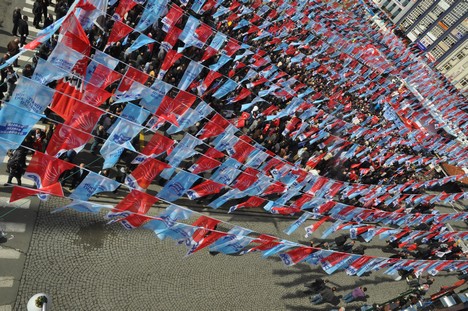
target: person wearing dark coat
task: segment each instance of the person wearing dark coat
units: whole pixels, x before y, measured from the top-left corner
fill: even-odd
[[[74,169],[71,175],[72,180],[70,190],[72,190],[83,181],[88,174],[89,173],[88,170],[85,169],[85,165],[84,163],[80,163],[80,165]]]
[[[18,31],[20,36],[20,46],[22,46],[26,44],[26,39],[29,34],[29,31],[28,18],[25,14],[22,19],[20,19],[18,27]]]
[[[18,36],[18,28],[21,18],[21,9],[17,7],[16,7],[13,12],[13,16],[12,21],[13,19],[13,24],[12,35],[14,36]]]
[[[16,178],[18,186],[21,186],[21,176],[24,174],[26,166],[26,158],[28,150],[22,147],[21,147],[12,152],[10,158],[7,163],[7,172],[9,173],[8,180],[5,186],[12,184],[13,177]]]

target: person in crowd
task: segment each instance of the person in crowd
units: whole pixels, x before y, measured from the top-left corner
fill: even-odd
[[[9,57],[13,57],[19,53],[20,51],[20,39],[18,38],[13,38],[7,45],[7,49]],[[19,67],[18,60],[19,59],[16,59],[13,64],[15,68],[16,67]]]
[[[16,37],[18,36],[18,29],[21,18],[21,9],[17,7],[14,8],[13,13],[12,19],[13,23],[12,35]]]
[[[96,150],[99,145],[100,144],[104,143],[104,142],[108,135],[103,125],[98,125],[98,127],[94,130],[92,134],[94,135],[94,140],[91,146],[90,147],[90,151],[93,155],[97,155]]]
[[[355,288],[350,292],[343,297],[343,300],[347,303],[360,299],[365,299],[366,297],[366,293],[367,289],[368,288],[359,286]]]
[[[24,14],[22,19],[20,19],[18,27],[18,32],[20,36],[20,45],[21,47],[25,45],[26,43],[27,36],[29,35],[29,32],[28,17],[25,15]]]
[[[79,185],[85,178],[88,174],[90,172],[86,169],[85,168],[85,163],[80,163],[78,167],[75,167],[72,172],[70,177],[72,178],[70,189],[71,190],[75,189],[77,185]]]
[[[8,159],[7,166],[8,178],[7,182],[4,186],[12,185],[12,180],[14,177],[17,181],[18,186],[22,186],[21,178],[25,171],[26,167],[26,158],[28,151],[27,149],[21,146],[21,147],[9,153],[10,158]]]
[[[321,292],[310,297],[310,302],[313,304],[318,304],[326,302],[329,303],[333,303],[337,298],[335,294],[336,290],[336,287],[325,287]]]
[[[40,28],[39,23],[42,22],[42,18],[41,20],[43,9],[43,1],[41,0],[35,0],[34,4],[33,5],[33,16],[34,14],[33,22],[33,26],[35,26],[35,28]]]
[[[46,133],[39,128],[36,128],[34,135],[33,149],[37,150],[38,151],[43,152],[44,148],[44,141],[46,137]]]

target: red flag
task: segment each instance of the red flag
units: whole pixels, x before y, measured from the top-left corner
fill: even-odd
[[[233,148],[235,152],[232,156],[232,158],[236,159],[239,163],[244,163],[248,157],[255,149],[255,147],[244,141],[239,139],[237,143],[235,144],[234,144]]]
[[[207,46],[203,55],[200,61],[201,62],[203,62],[212,57],[218,53],[218,50],[215,49],[209,46]]]
[[[203,43],[205,43],[211,35],[212,35],[213,31],[211,27],[204,23],[200,23],[202,24],[195,30],[195,35],[197,39]]]
[[[73,164],[45,154],[36,150],[31,160],[25,173],[25,177],[29,178],[34,180],[38,188],[45,187],[49,186],[57,182],[59,178],[62,173],[75,167]]]
[[[172,2],[171,7],[171,8],[164,18],[160,21],[164,24],[163,29],[163,30],[167,32],[169,30],[176,24],[182,16],[183,15],[183,11],[180,7],[173,3]]]
[[[46,152],[48,155],[55,156],[63,153],[69,150],[74,149],[81,149],[88,142],[91,137],[91,135],[82,131],[72,128],[74,127],[58,124],[47,147]]]
[[[236,102],[244,99],[250,95],[252,93],[247,89],[242,87],[240,93],[230,102]]]
[[[306,236],[305,237],[307,238],[312,234],[324,223],[330,219],[330,217],[329,216],[325,216],[313,224],[305,228],[306,232]]]
[[[116,20],[113,25],[107,44],[108,45],[109,45],[120,40],[128,35],[129,33],[133,31],[133,28],[118,20]]]
[[[80,100],[83,94],[78,86],[72,81],[63,81],[58,82],[56,87],[56,91],[53,98],[51,105],[51,110],[53,111],[64,119],[73,114],[73,110],[75,106],[75,101]]]
[[[287,188],[286,185],[278,181],[276,181],[268,187],[267,188],[263,193],[263,195],[276,194],[280,194],[285,192]]]
[[[174,99],[174,102],[175,106],[171,113],[173,113],[180,116],[184,114],[193,104],[197,98],[196,96],[185,91],[181,90]]]
[[[194,164],[188,169],[194,174],[198,174],[206,171],[211,170],[221,165],[221,162],[218,161],[212,158],[202,154],[195,164],[194,162]]]
[[[260,172],[252,168],[248,168],[238,176],[232,185],[232,187],[240,190],[243,191],[249,188],[258,178],[257,176]]]
[[[206,196],[211,194],[215,194],[220,192],[221,190],[225,185],[218,183],[215,182],[211,180],[207,180],[202,183],[192,188],[187,191],[187,196],[188,196],[190,200],[192,200]]]
[[[241,208],[252,208],[259,207],[267,200],[259,197],[253,196],[249,198],[249,199],[242,203],[236,205],[230,208],[229,213]]]
[[[161,134],[156,132],[152,137],[151,139],[144,148],[143,147],[142,153],[149,156],[153,155],[157,156],[169,150],[174,144],[174,140],[171,139]]]
[[[193,234],[192,237],[192,241],[196,243],[200,242],[206,235],[211,234],[212,230],[216,230],[217,224],[221,221],[204,215],[201,215],[193,224],[192,222],[192,226],[196,227],[200,227],[202,228],[196,230]]]
[[[73,33],[67,31],[63,36],[61,41],[60,42],[65,45],[82,54],[85,55],[89,56],[91,48],[89,42],[81,40],[82,39]]]
[[[48,194],[60,197],[64,197],[63,190],[61,184],[57,182],[53,184],[46,187],[40,188],[42,189],[34,189],[18,186],[14,186],[9,200],[9,204],[20,199],[30,196],[40,194]]]
[[[148,80],[149,76],[133,67],[129,67],[127,71],[118,88],[119,93],[120,92],[124,92],[129,90],[134,81],[144,84]]]
[[[103,112],[97,108],[93,106],[85,104],[80,101],[76,101],[73,109],[73,113],[66,116],[62,116],[65,120],[64,125],[68,125],[74,128],[74,129],[83,131],[89,133],[91,133],[96,124],[101,116]]]
[[[197,88],[199,93],[199,94],[203,95],[213,82],[213,81],[222,76],[222,74],[216,71],[210,70],[210,71],[205,78],[201,85]]]
[[[319,176],[321,177],[318,177],[313,186],[306,192],[313,195],[326,184],[329,180],[328,178]]]
[[[182,32],[182,29],[179,28],[174,26],[175,27],[170,28],[161,44],[164,49],[164,50],[168,51],[168,52],[172,50],[172,47],[176,44],[179,37]]]
[[[91,3],[84,0],[80,0],[78,4],[77,3],[76,8],[80,8],[86,11],[92,11],[96,9],[96,7]]]
[[[158,198],[155,197],[143,192],[136,190],[132,190],[128,195],[123,198],[111,212],[112,213],[120,213],[124,211],[140,214],[146,214],[153,204],[157,202]]]
[[[135,214],[131,214],[126,217],[119,220],[120,223],[127,229],[132,229],[137,228],[143,225],[149,221],[155,219],[152,217],[150,217],[142,215]]]
[[[229,125],[229,121],[228,121],[222,117],[219,113],[216,113],[211,119],[200,131],[197,135],[198,135],[198,138],[202,140],[208,138],[219,135],[220,134],[224,132],[225,128]]]
[[[238,41],[233,38],[230,38],[224,49],[225,53],[227,56],[231,56],[239,50],[241,46],[242,45],[238,44]]]
[[[98,64],[98,65],[95,69],[90,79],[89,84],[91,84],[94,86],[98,86],[103,89],[104,89],[111,84],[116,81],[122,78],[122,74],[113,70],[102,64]]]
[[[90,47],[90,45],[89,39],[88,38],[80,23],[74,14],[71,14],[66,17],[61,26],[60,34],[63,35],[62,40],[67,36],[67,33],[72,34],[66,39],[65,39],[64,43],[71,48],[75,49],[77,51],[81,52],[78,47],[81,46],[81,47],[86,46]],[[84,54],[89,56],[90,48],[89,48],[87,53]]]
[[[282,244],[282,243],[278,241],[276,237],[274,237],[262,234],[258,238],[251,242],[254,243],[259,243],[259,245],[251,248],[247,252],[264,251],[269,250],[278,245]]]
[[[116,8],[113,16],[115,20],[122,20],[124,17],[137,3],[132,0],[121,0]]]
[[[149,157],[142,162],[129,176],[127,176],[126,182],[130,187],[134,188],[147,189],[155,177],[159,175],[163,170],[169,167],[169,165],[158,160],[153,158]]]
[[[203,237],[200,242],[197,243],[191,247],[186,255],[187,256],[192,254],[210,245],[222,237],[228,235],[227,233],[215,231],[211,232]]]
[[[215,159],[219,159],[224,157],[226,155],[223,152],[219,151],[216,149],[212,147],[210,147],[205,153],[206,156]]]
[[[318,251],[318,249],[302,246],[304,247],[299,247],[279,255],[279,256],[285,265],[291,266],[296,264],[302,261],[308,257],[308,256],[314,252]]]
[[[164,72],[165,73],[176,61],[182,57],[182,54],[177,53],[175,50],[169,50],[165,56],[165,58],[161,66],[160,71]]]
[[[103,87],[98,87],[91,84],[87,84],[84,93],[81,98],[82,102],[98,107],[100,106],[109,99],[112,94],[103,89],[105,88]]]

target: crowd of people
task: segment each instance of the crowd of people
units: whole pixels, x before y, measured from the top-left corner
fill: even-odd
[[[244,1],[243,5],[235,1],[223,1],[224,14],[211,0],[206,3],[203,10],[191,10],[194,1],[170,1],[167,13],[177,17],[170,21],[172,29],[184,30],[194,17],[204,24],[204,32],[197,32],[198,41],[204,39],[201,45],[191,45],[179,38],[168,45],[167,21],[162,16],[142,33],[153,40],[150,44],[128,52],[141,33],[134,31],[114,42],[108,43],[119,14],[122,22],[129,27],[136,27],[144,14],[144,6],[137,4],[123,12],[119,0],[109,6],[99,23],[85,30],[92,55],[100,51],[120,60],[114,70],[124,77],[130,65],[140,71],[145,77],[143,84],[150,88],[158,79],[172,86],[166,95],[172,99],[185,92],[195,96],[191,108],[207,103],[213,110],[186,129],[187,133],[197,136],[216,119],[224,132],[230,124],[235,124],[237,137],[267,151],[271,162],[278,165],[286,163],[295,169],[342,183],[357,183],[367,186],[422,182],[443,177],[443,172],[436,167],[442,162],[437,150],[422,148],[415,137],[419,129],[401,128],[389,114],[395,102],[419,102],[400,82],[394,70],[381,70],[356,55],[333,45],[339,36],[352,32],[364,46],[369,39],[364,35],[356,36],[363,28],[349,22],[346,13],[325,3],[312,1],[304,8],[303,17],[312,20],[327,32],[312,31],[296,20],[279,19],[277,12],[283,10],[281,1],[260,6],[256,1]],[[410,234],[409,230],[388,242],[389,250],[396,253],[394,258],[441,259],[458,259],[465,256],[456,241],[431,240],[427,236],[410,244],[401,242]],[[26,138],[22,147],[10,155],[19,165],[9,165],[9,185],[16,178],[19,186],[26,166],[25,156],[35,150],[45,152],[58,123],[65,121],[50,108],[45,113],[46,130],[37,129]],[[104,112],[92,132],[93,139],[85,152],[97,157],[99,148],[109,136],[110,130],[125,109],[126,104],[113,95],[99,108]],[[434,213],[434,204],[426,202],[409,205],[403,201],[390,205],[381,200],[366,202],[361,195],[351,199],[336,194],[331,197],[346,204],[390,211],[396,211],[406,207],[413,213]],[[96,172],[122,183],[137,165],[131,162],[142,149],[138,134],[131,142],[136,152],[126,149],[113,169],[96,168]],[[17,54],[28,36],[28,17],[17,7],[13,13],[13,37],[0,64]],[[61,155],[61,159],[76,164],[76,168],[60,177],[63,185],[70,181],[70,192],[86,177],[92,164],[83,162],[72,149]],[[55,35],[37,49],[33,63],[24,66],[22,75],[31,78],[40,59],[47,60],[59,42]],[[15,72],[17,62],[1,71],[0,95],[6,101],[10,100],[19,77]],[[54,18],[47,11],[49,0],[35,0],[33,26],[40,28],[52,25]],[[319,244],[322,248],[363,254],[365,247],[341,240]],[[195,148],[199,152],[180,164],[179,169],[188,169],[215,144],[216,139],[214,135]],[[334,289],[323,284],[313,285],[316,294],[311,298],[312,304],[335,300]],[[201,64],[200,72],[183,91],[178,87],[192,61]],[[60,0],[55,5],[55,21],[66,15],[73,1]],[[366,287],[358,287],[342,298],[346,303],[366,297]],[[215,32],[228,36],[224,54],[212,47]],[[162,122],[156,126],[159,131],[177,142],[181,134],[166,134],[174,122]],[[180,55],[161,77],[162,67],[166,64],[169,51],[179,51]],[[227,80],[235,82],[235,92],[219,96],[217,92]],[[442,224],[433,223],[414,230],[442,232]],[[109,93],[117,95],[122,78],[105,87]],[[352,16],[364,20],[365,10],[355,6]],[[378,33],[377,27],[367,25],[368,37]],[[204,199],[210,201],[226,193],[226,189]],[[268,199],[279,199],[283,192],[272,192]],[[420,193],[420,189],[408,189],[402,193]],[[273,179],[273,172],[266,170],[264,174]],[[213,169],[201,175],[208,179]],[[448,143],[451,138],[442,136],[441,141]],[[156,182],[163,186],[165,181],[159,177]],[[276,36],[262,36],[265,30]],[[149,116],[145,123],[148,127],[153,116]],[[201,92],[207,80],[211,80],[205,90]],[[137,99],[132,99],[131,104],[140,105]],[[229,157],[223,153],[220,162]],[[188,111],[182,102],[182,111]],[[218,113],[224,118],[215,119]],[[195,186],[205,181],[201,178]]]

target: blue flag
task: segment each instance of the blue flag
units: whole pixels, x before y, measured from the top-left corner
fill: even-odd
[[[244,192],[234,188],[229,191],[223,195],[217,198],[208,205],[209,206],[216,209],[223,205],[224,204],[228,201],[232,199],[236,199],[241,198],[245,196]]]
[[[196,108],[194,109],[189,108],[182,116],[178,118],[179,126],[171,125],[167,132],[167,133],[172,135],[193,125],[198,122],[212,112],[213,110],[209,105],[204,102],[200,102]]]
[[[295,247],[299,245],[286,240],[282,240],[281,243],[283,244],[279,244],[270,249],[263,252],[262,256],[263,258],[267,258],[268,257],[284,251],[293,247]]]
[[[16,106],[8,104],[4,104],[0,112],[0,138],[17,144],[17,146],[22,143],[24,139],[28,134],[34,125],[41,119],[42,115],[32,112],[28,111]]]
[[[135,28],[135,31],[142,32],[155,23],[167,7],[167,0],[149,0],[146,5],[142,15],[138,24]]]
[[[220,32],[217,32],[215,36],[212,40],[210,44],[210,48],[211,47],[214,49],[219,51],[222,45],[223,45],[227,38],[228,37]]]
[[[96,214],[100,212],[100,210],[104,208],[107,209],[111,209],[114,207],[111,205],[104,205],[90,202],[86,202],[77,200],[74,200],[72,203],[62,207],[55,209],[50,213],[53,213],[60,212],[66,209],[73,209],[79,212],[84,213],[92,213]]]
[[[204,66],[200,64],[201,63],[195,61],[191,61],[188,66],[184,73],[184,74],[180,81],[178,85],[178,88],[185,91],[187,88],[200,73],[204,67]]]
[[[156,41],[149,37],[143,34],[140,34],[138,38],[134,41],[130,47],[126,49],[125,54],[126,55],[127,55],[138,49],[143,46],[146,45],[156,42]]]
[[[150,112],[143,108],[130,103],[127,103],[120,116],[120,118],[118,118],[116,122],[114,122],[108,130],[108,133],[112,132],[116,126],[120,123],[120,120],[124,119],[137,124],[141,124],[146,120],[150,113]]]
[[[308,218],[312,216],[312,213],[306,212],[304,212],[304,214],[294,222],[286,229],[283,231],[288,235],[290,235],[298,229]]]
[[[116,164],[125,147],[128,150],[135,151],[134,147],[130,144],[132,140],[144,127],[133,124],[126,120],[122,119],[112,132],[109,137],[101,148],[100,153],[104,157],[105,161],[102,169],[110,168]]]
[[[165,222],[167,226],[171,226],[175,224],[177,220],[184,220],[188,219],[192,216],[193,212],[189,209],[181,207],[182,206],[172,205],[172,204],[166,208],[165,211],[160,214],[159,217],[160,218]]]
[[[194,182],[196,182],[200,177],[200,176],[186,172],[187,171],[181,171],[165,184],[165,186],[161,189],[157,195],[157,197],[162,199],[166,201],[172,202],[183,196],[188,189],[190,189]]]
[[[31,112],[38,113],[42,113],[52,101],[55,90],[50,88],[43,85],[38,82],[34,81],[23,76],[19,78],[18,84],[13,93],[9,103],[16,106],[24,109]]]
[[[5,140],[0,138],[0,158],[6,157],[8,150],[12,149],[16,149],[19,145],[19,144],[9,141]]]
[[[132,84],[128,90],[123,92],[117,91],[115,92],[114,97],[115,99],[114,104],[131,101],[139,99],[143,98],[142,97],[142,96],[147,88],[146,86],[136,81],[133,81]],[[124,82],[124,79],[120,80]]]
[[[159,239],[163,240],[166,238],[170,238],[177,241],[185,241],[191,238],[196,230],[199,228],[195,227],[181,223],[176,223],[169,227],[164,221],[155,219],[148,222],[142,227],[153,231]]]
[[[214,71],[219,71],[220,68],[232,59],[228,56],[224,54],[221,54],[218,60],[215,64],[210,65],[209,68]]]
[[[53,81],[63,78],[70,73],[55,66],[49,62],[39,57],[38,62],[31,79],[43,85],[45,85]]]
[[[229,93],[235,90],[237,87],[238,86],[236,82],[230,79],[226,79],[228,80],[213,94],[213,97],[220,99],[225,96]]]
[[[76,63],[80,60],[86,56],[68,47],[64,44],[58,43],[48,58],[48,62],[61,69],[68,72],[71,72]]]
[[[146,88],[142,91],[140,105],[147,109],[152,113],[155,113],[165,95],[171,90],[173,86],[160,80],[156,80],[150,88]]]
[[[96,194],[103,192],[108,192],[116,190],[120,183],[116,181],[103,176],[93,172],[89,172],[89,173],[85,178],[78,186],[69,197],[73,199],[85,201],[89,200],[90,197]]]
[[[219,252],[225,254],[235,254],[240,252],[254,239],[246,236],[253,231],[237,226],[236,226],[229,231],[227,236],[222,237],[211,244],[209,248],[211,252]]]

